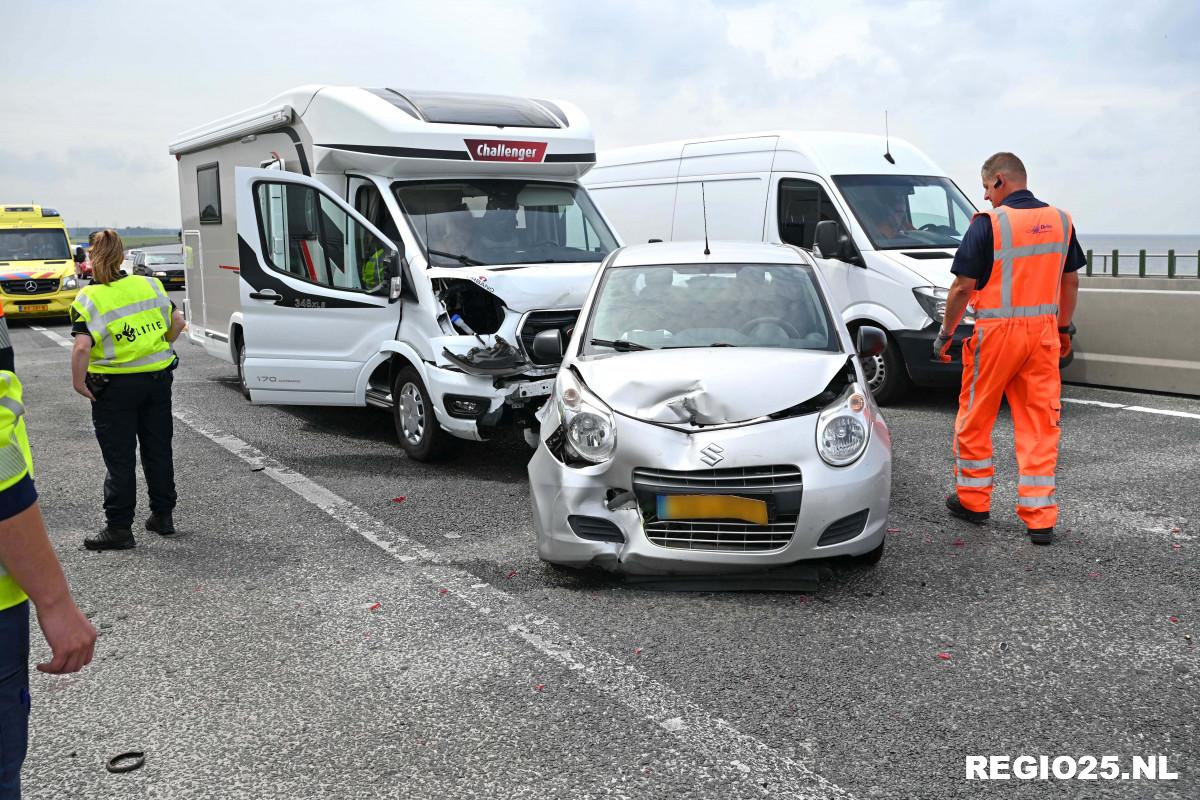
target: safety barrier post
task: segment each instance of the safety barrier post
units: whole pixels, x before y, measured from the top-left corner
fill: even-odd
[[[1089,249],[1086,253],[1086,276],[1092,276],[1094,257],[1093,250]]]
[[[1139,277],[1145,277],[1146,273],[1146,250],[1139,250]]]
[[[1176,256],[1174,248],[1173,249],[1168,250],[1168,263],[1167,267],[1168,271],[1168,278],[1174,278],[1176,271]]]
[[[1197,252],[1197,278],[1200,278],[1200,249]]]
[[[1118,276],[1118,270],[1119,272],[1118,264],[1119,254],[1118,250],[1113,249],[1112,254],[1112,270],[1111,274],[1115,277]]]

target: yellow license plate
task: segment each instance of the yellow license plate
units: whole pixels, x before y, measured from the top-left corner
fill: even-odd
[[[18,304],[18,312],[32,313],[45,312],[49,310],[49,304]]]
[[[711,520],[726,519],[737,520],[760,525],[768,525],[769,517],[767,504],[764,500],[734,496],[716,495],[672,495],[657,497],[657,517],[661,520]]]

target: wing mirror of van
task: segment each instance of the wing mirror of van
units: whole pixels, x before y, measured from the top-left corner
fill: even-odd
[[[390,302],[398,300],[402,295],[404,286],[403,273],[403,259],[400,251],[392,251],[389,255],[387,262],[388,265],[387,274],[388,297]]]
[[[846,260],[848,253],[848,238],[843,235],[837,222],[830,220],[826,220],[817,223],[815,230],[815,249],[821,258]]]
[[[563,358],[565,347],[561,331],[557,329],[547,329],[535,334],[531,349],[533,357],[542,363],[557,363]]]
[[[883,330],[874,326],[864,325],[859,328],[857,332],[856,350],[859,356],[864,358],[877,356],[883,353],[887,346],[887,337]]]

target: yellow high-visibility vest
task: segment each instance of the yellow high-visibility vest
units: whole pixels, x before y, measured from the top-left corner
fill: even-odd
[[[33,477],[33,462],[23,419],[22,386],[15,374],[10,371],[0,371],[0,491],[7,490],[27,476]],[[27,599],[27,595],[0,563],[0,611],[19,604]]]
[[[93,339],[88,372],[112,374],[153,372],[169,368],[176,358],[171,345],[165,338],[171,324],[171,304],[160,281],[148,276],[130,275],[108,284],[91,284],[80,290],[72,306],[72,318],[84,321]]]

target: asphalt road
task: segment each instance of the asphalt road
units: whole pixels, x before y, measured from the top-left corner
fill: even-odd
[[[1200,500],[1200,418],[1066,402],[1059,479],[1061,541],[1048,549],[1027,545],[1015,512],[1015,466],[1007,416],[997,426],[998,485],[991,526],[975,527],[947,518],[940,502],[949,489],[952,395],[932,393],[885,412],[894,438],[896,464],[887,554],[874,570],[836,570],[815,593],[670,593],[631,588],[599,577],[563,577],[539,564],[534,547],[525,473],[529,452],[518,436],[461,448],[450,462],[433,467],[408,461],[395,444],[390,417],[380,410],[250,406],[236,390],[233,368],[184,343],[175,384],[179,537],[170,540],[142,531],[135,551],[95,554],[81,550],[81,538],[101,524],[101,461],[85,401],[70,388],[64,322],[12,324],[45,516],[79,602],[102,631],[94,664],[74,677],[33,676],[33,735],[25,770],[26,798],[749,798],[753,797],[874,798],[1194,798],[1200,795],[1200,599]],[[967,781],[967,755],[1058,756],[1165,756],[1176,781]],[[1200,401],[1068,387],[1064,397],[1200,415]],[[121,776],[105,772],[105,759],[130,748],[147,752],[144,768]],[[35,660],[48,655],[35,636]]]

